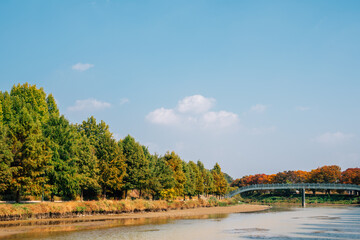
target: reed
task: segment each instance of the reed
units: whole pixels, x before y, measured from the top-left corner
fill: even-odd
[[[171,201],[159,200],[154,201],[141,199],[131,200],[111,200],[89,201],[49,202],[32,203],[10,204],[0,204],[0,220],[11,220],[35,218],[54,218],[69,217],[83,215],[110,214],[130,213],[134,212],[163,211],[181,209],[186,209],[202,207],[227,206],[236,204],[237,201],[230,199],[225,199],[219,200],[213,197],[206,199],[175,200]]]

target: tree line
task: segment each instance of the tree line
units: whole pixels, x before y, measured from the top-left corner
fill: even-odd
[[[340,167],[336,165],[332,165],[330,166],[324,166],[314,169],[310,171],[294,170],[280,172],[276,174],[258,174],[245,176],[241,178],[237,179],[231,183],[231,187],[241,187],[254,184],[270,184],[281,183],[279,184],[288,183],[332,183],[355,184],[360,185],[360,168],[349,168],[342,172]]]
[[[26,83],[13,86],[10,92],[0,92],[0,195],[4,198],[12,198],[19,202],[24,196],[42,196],[46,199],[53,200],[55,196],[70,200],[79,198],[84,199],[112,198],[117,199],[126,198],[130,190],[137,190],[139,197],[170,199],[177,197],[189,197],[212,194],[222,196],[228,191],[229,186],[218,162],[211,170],[206,169],[201,161],[193,162],[185,162],[174,152],[167,152],[162,156],[151,154],[146,146],[142,145],[129,135],[118,141],[114,139],[108,125],[103,121],[99,122],[92,116],[80,124],[72,124],[60,113],[52,94],[47,95],[42,88]]]

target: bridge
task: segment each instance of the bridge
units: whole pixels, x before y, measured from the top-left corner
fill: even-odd
[[[339,190],[356,191],[358,194],[360,191],[360,185],[345,184],[325,183],[299,183],[295,184],[256,184],[243,187],[237,189],[227,194],[225,197],[228,198],[235,196],[235,195],[243,193],[248,191],[271,190],[282,190],[289,189],[302,190],[302,206],[305,207],[305,189],[318,190]]]

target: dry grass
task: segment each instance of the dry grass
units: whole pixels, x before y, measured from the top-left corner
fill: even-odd
[[[184,209],[215,206],[225,206],[235,204],[230,200],[225,199],[223,200],[218,200],[213,197],[207,200],[203,199],[195,199],[183,201],[181,200],[177,200],[168,202],[163,200],[157,200],[155,201],[139,199],[135,200],[121,200],[117,201],[113,200],[87,201],[82,202],[78,201],[62,202],[49,202],[35,203],[13,204],[0,204],[0,220],[8,220],[34,218],[46,218],[72,216],[82,214],[86,215],[97,214],[124,213],[150,211],[165,211],[171,209]]]

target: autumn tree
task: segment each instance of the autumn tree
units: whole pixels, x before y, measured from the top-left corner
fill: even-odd
[[[245,176],[239,179],[234,180],[231,185],[233,187],[241,187],[256,184],[266,184],[270,183],[271,179],[269,176],[270,175],[262,174],[254,174],[256,175],[251,175]],[[275,179],[274,182],[276,181]]]
[[[174,151],[170,152],[167,152],[163,157],[164,160],[173,172],[174,179],[175,181],[175,185],[174,189],[177,196],[183,196],[184,194],[184,186],[186,181],[186,177],[183,170],[182,160],[180,158]]]
[[[341,183],[346,184],[355,184],[360,185],[360,168],[349,168],[347,169],[341,173]]]
[[[214,193],[219,196],[221,196],[225,195],[226,192],[228,187],[228,184],[222,172],[221,173],[221,168],[219,164],[217,162],[214,167],[211,171],[214,181]]]
[[[341,175],[341,169],[339,166],[335,165],[330,165],[332,166],[326,166],[320,167],[311,171],[309,175],[309,182],[314,183],[337,183],[340,181]]]

